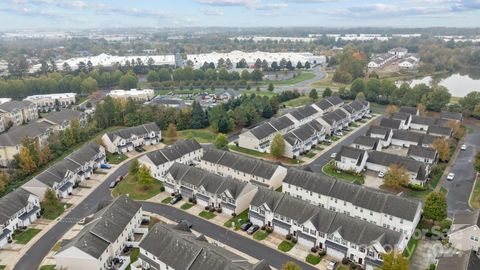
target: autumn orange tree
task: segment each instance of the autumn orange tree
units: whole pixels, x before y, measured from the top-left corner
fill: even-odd
[[[389,117],[394,113],[399,111],[399,110],[398,106],[394,105],[388,105],[385,110],[384,115],[385,117]]]
[[[433,142],[433,146],[436,150],[438,152],[439,158],[442,162],[443,161],[447,162],[450,156],[450,143],[448,140],[444,139],[435,139]]]
[[[404,167],[397,164],[391,164],[388,170],[385,174],[384,179],[384,184],[389,187],[392,188],[397,189],[404,185],[408,184],[410,180],[410,175],[406,169]]]
[[[465,133],[465,128],[460,124],[462,123],[452,120],[450,120],[444,125],[452,129],[453,137],[458,140],[459,140],[463,137]]]

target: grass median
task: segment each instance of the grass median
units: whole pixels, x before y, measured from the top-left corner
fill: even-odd
[[[15,233],[12,238],[16,241],[16,243],[24,245],[26,244],[41,231],[40,229],[28,228],[28,229],[19,233]]]

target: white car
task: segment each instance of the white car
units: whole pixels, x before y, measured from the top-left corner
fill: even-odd
[[[335,152],[331,154],[331,158],[336,158],[337,154],[336,152]]]
[[[385,174],[383,173],[385,172],[379,172],[378,175],[378,177],[383,178]]]
[[[453,173],[449,173],[447,176],[447,180],[453,180],[455,176],[455,174]]]
[[[330,261],[327,266],[327,268],[328,270],[332,270],[335,269],[337,263],[333,261]]]
[[[467,149],[467,145],[465,144],[464,144],[461,146],[461,150],[466,150]]]

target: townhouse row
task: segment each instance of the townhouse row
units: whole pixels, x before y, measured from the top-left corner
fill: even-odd
[[[238,145],[241,147],[261,152],[270,152],[270,144],[276,134],[283,134],[286,147],[284,155],[290,158],[296,157],[303,153],[308,151],[317,143],[324,140],[326,135],[331,135],[336,132],[341,130],[353,122],[361,119],[368,114],[370,110],[368,102],[356,100],[348,104],[344,104],[343,100],[336,96],[323,99],[319,102],[301,107],[290,112],[282,116],[263,123],[239,135]]]
[[[102,142],[108,152],[113,153],[123,153],[133,151],[136,147],[140,147],[144,145],[152,145],[156,144],[160,142],[162,138],[160,129],[154,122],[122,129],[116,131],[110,132],[105,133],[102,137]]]
[[[53,165],[33,178],[22,186],[25,189],[34,194],[42,200],[43,200],[45,193],[48,189],[52,189],[59,198],[67,198],[72,192],[74,186],[78,183],[90,178],[94,170],[100,167],[100,165],[106,162],[105,147],[93,142],[91,142],[86,144],[79,149]]]

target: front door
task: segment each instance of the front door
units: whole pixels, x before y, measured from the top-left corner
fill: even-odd
[[[363,262],[362,259],[362,258],[359,258],[358,262],[361,266]]]

